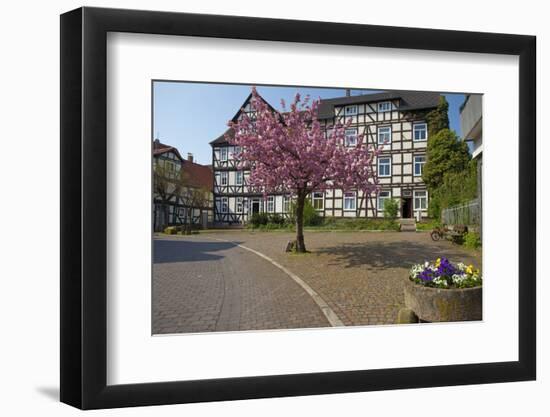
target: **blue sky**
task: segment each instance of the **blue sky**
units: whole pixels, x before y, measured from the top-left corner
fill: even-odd
[[[211,164],[211,148],[209,143],[223,133],[227,127],[227,121],[234,116],[250,92],[251,86],[247,85],[176,82],[154,82],[153,124],[153,135],[162,142],[176,147],[185,158],[189,151],[194,155],[196,162],[203,164]],[[283,97],[289,104],[298,90],[303,95],[309,94],[313,98],[325,98],[340,97],[345,95],[345,89],[324,88],[275,87],[258,86],[258,92],[274,107],[280,110],[280,101]],[[451,127],[460,137],[459,107],[464,101],[464,94],[445,94],[449,105],[449,115]],[[379,91],[371,90],[352,90],[352,95],[365,94]]]

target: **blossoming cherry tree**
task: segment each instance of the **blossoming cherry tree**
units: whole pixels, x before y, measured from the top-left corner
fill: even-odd
[[[248,184],[251,188],[265,194],[276,193],[290,195],[295,200],[296,220],[296,252],[306,252],[303,231],[304,207],[306,198],[314,191],[323,191],[329,188],[336,188],[345,191],[362,191],[364,196],[376,191],[378,187],[373,161],[379,150],[363,142],[363,137],[359,136],[355,146],[346,146],[345,130],[351,121],[344,123],[338,122],[333,126],[331,134],[327,135],[318,118],[320,100],[303,99],[297,93],[287,112],[284,100],[280,100],[284,112],[274,111],[259,95],[254,87],[250,101],[251,109],[249,113],[242,111],[240,117],[234,122],[228,122],[233,132],[225,137],[228,141],[242,150],[234,155],[240,169],[250,169]]]

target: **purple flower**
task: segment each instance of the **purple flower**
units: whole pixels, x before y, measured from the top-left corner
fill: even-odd
[[[437,275],[440,276],[451,276],[457,272],[457,270],[451,262],[446,258],[441,258],[440,263],[440,264],[437,269]]]
[[[423,281],[432,281],[435,277],[434,270],[433,272],[430,268],[426,268],[417,276]]]

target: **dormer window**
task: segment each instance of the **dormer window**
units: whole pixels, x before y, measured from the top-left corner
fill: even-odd
[[[354,116],[358,114],[358,109],[357,105],[349,105],[351,106],[346,106],[344,112],[346,117],[347,116]]]
[[[378,103],[378,112],[386,112],[391,111],[391,102],[387,101],[388,102],[382,102]]]

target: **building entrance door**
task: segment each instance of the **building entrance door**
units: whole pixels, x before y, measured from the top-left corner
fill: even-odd
[[[257,199],[253,199],[252,202],[251,206],[251,210],[252,214],[259,213],[260,211],[260,201]]]
[[[412,203],[412,197],[402,198],[402,218],[412,218],[413,216]]]

